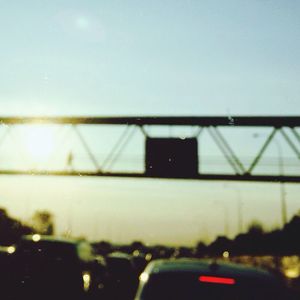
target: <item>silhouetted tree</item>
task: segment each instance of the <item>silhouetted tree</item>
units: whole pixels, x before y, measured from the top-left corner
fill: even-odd
[[[204,243],[200,241],[200,243],[199,241],[195,249],[195,256],[199,258],[204,256],[206,255],[208,250],[206,245],[204,244],[206,243]]]
[[[285,248],[284,251],[288,253],[286,254],[299,254],[300,252],[300,233],[299,235],[300,229],[300,216],[298,215],[297,215],[292,218],[290,222],[285,225],[282,231]]]
[[[144,252],[145,248],[146,248],[144,244],[140,241],[133,241],[130,246],[130,252],[132,253],[137,250],[141,252]]]
[[[219,236],[215,241],[210,244],[208,248],[210,253],[214,255],[220,256],[225,251],[229,251],[230,253],[233,247],[233,242],[228,238],[224,236]]]
[[[36,211],[32,218],[33,224],[34,229],[39,233],[41,234],[52,235],[54,234],[54,228],[53,217],[52,213],[51,213],[47,211]]]
[[[258,221],[255,220],[251,222],[248,227],[248,234],[255,235],[262,235],[264,232],[263,225]]]
[[[2,208],[0,208],[0,244],[5,245],[13,244],[14,243],[18,240],[19,240],[22,235],[29,234],[33,233],[33,229],[28,226],[24,225],[19,221],[15,219],[10,217],[7,213],[6,209]]]
[[[270,232],[265,232],[261,223],[257,221],[253,221],[249,226],[247,233],[237,235],[233,241],[223,237],[219,237],[207,247],[209,255],[221,255],[224,250],[229,250],[231,254],[238,255],[300,255],[300,214],[298,213],[286,224],[282,230],[277,229]]]

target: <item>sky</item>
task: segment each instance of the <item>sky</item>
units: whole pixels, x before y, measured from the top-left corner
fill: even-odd
[[[262,0],[195,1],[191,0],[135,1],[114,0],[106,1],[70,1],[64,0],[42,1],[35,0],[21,1],[1,1],[0,20],[1,45],[0,50],[0,116],[45,115],[88,116],[174,115],[299,115],[300,76],[300,3],[296,1]],[[9,177],[1,176],[0,205],[4,205],[14,215],[27,220],[35,209],[46,208],[55,213],[58,232],[63,232],[69,226],[76,235],[85,235],[92,239],[97,237],[124,242],[137,238],[152,243],[157,242],[193,244],[200,238],[210,240],[216,235],[224,232],[224,219],[228,215],[230,236],[236,235],[236,199],[242,197],[245,225],[257,218],[269,228],[280,224],[280,212],[278,208],[279,186],[275,184],[250,184],[199,182],[188,182],[149,180],[71,178]],[[300,209],[299,190],[298,185],[286,185],[289,217]],[[245,155],[255,142],[247,138],[232,138],[239,141]],[[1,157],[8,158],[9,147]],[[99,139],[90,132],[90,139]],[[276,156],[276,146],[270,154]]]

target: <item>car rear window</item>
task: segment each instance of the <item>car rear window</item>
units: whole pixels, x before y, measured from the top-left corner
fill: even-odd
[[[242,280],[236,280],[234,284],[230,285],[224,284],[209,283],[199,282],[199,274],[189,274],[185,273],[177,274],[163,273],[165,274],[154,274],[150,276],[149,281],[145,284],[141,295],[141,299],[146,300],[163,300],[167,299],[178,300],[182,300],[186,299],[193,300],[205,299],[212,300],[228,299],[232,300],[237,299],[284,299],[282,293],[284,292],[280,290],[274,285],[261,283],[256,285],[254,282],[249,283]]]

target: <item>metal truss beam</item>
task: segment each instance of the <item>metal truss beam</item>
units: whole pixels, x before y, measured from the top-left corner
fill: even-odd
[[[300,116],[211,116],[157,117],[152,116],[136,117],[36,117],[0,117],[0,123],[5,127],[5,131],[0,137],[0,147],[12,133],[12,129],[18,129],[14,127],[25,125],[61,125],[61,127],[70,127],[72,132],[75,134],[93,167],[93,171],[75,170],[73,164],[74,156],[70,151],[67,161],[67,167],[63,167],[59,170],[41,170],[32,165],[25,170],[11,170],[0,167],[0,175],[41,175],[64,176],[98,176],[138,178],[158,178],[167,179],[167,177],[150,175],[145,171],[140,173],[135,171],[129,173],[124,171],[116,172],[112,171],[112,167],[119,158],[138,127],[144,138],[149,137],[148,130],[148,126],[195,126],[195,138],[201,143],[202,133],[206,131],[232,169],[232,174],[224,174],[221,168],[213,174],[199,172],[191,177],[187,176],[173,176],[169,179],[237,181],[276,182],[300,183],[300,173],[295,175],[283,174],[267,174],[259,175],[253,172],[261,162],[262,157],[273,140],[276,133],[281,134],[283,141],[293,152],[300,163],[300,136],[298,132],[300,125]],[[222,127],[240,128],[251,127],[261,127],[270,129],[270,134],[266,138],[262,146],[256,155],[252,157],[249,165],[247,165],[240,159],[238,151],[234,151],[232,146],[222,133]],[[121,135],[112,148],[101,162],[95,154],[92,142],[88,144],[83,133],[79,128],[82,125],[120,125],[125,127],[125,131],[121,133]],[[17,151],[21,147],[16,146]]]
[[[81,124],[98,125],[102,124],[113,125],[137,125],[141,126],[146,125],[163,125],[186,126],[246,126],[269,127],[281,128],[282,127],[300,127],[300,116],[233,116],[229,117],[223,116],[202,116],[198,117],[194,116],[174,117],[167,117],[163,116],[156,117],[150,116],[138,117],[134,116],[130,117],[46,117],[25,117],[0,117],[0,123],[9,125],[10,124],[30,124],[34,123],[45,124]]]
[[[1,170],[0,175],[19,175],[52,176],[80,176],[101,177],[132,178],[166,179],[173,180],[179,179],[192,180],[201,180],[224,181],[237,181],[260,182],[270,182],[274,183],[277,182],[296,183],[300,183],[300,176],[294,176],[284,175],[280,176],[266,175],[254,175],[246,174],[242,175],[228,174],[199,174],[196,176],[186,177],[188,176],[182,177],[178,176],[174,177],[152,176],[142,173],[128,173],[116,172],[112,173],[108,172],[98,172],[80,171],[82,172],[74,171],[46,171],[28,170],[24,171],[8,170]]]

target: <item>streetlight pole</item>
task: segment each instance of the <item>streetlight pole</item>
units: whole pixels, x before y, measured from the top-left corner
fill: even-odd
[[[229,233],[228,218],[228,213],[227,208],[224,204],[224,230],[225,236],[229,237]]]
[[[287,222],[287,212],[286,195],[285,186],[283,182],[280,182],[280,197],[281,211],[282,227],[284,227]],[[284,162],[283,157],[281,144],[279,142],[276,138],[273,138],[274,141],[277,148],[278,158],[278,165],[279,175],[282,176],[284,175]],[[253,134],[254,138],[260,136],[257,134]]]
[[[287,214],[286,195],[285,186],[283,182],[280,182],[280,201],[281,205],[282,223],[282,227],[284,227],[287,222]],[[281,144],[277,141],[279,140],[274,139],[275,143],[277,147],[278,155],[278,161],[279,175],[282,176],[284,175],[284,164]]]
[[[235,189],[235,190],[237,193],[237,198],[238,204],[237,202],[238,208],[238,224],[239,232],[242,233],[243,231],[243,217],[242,208],[243,204],[242,202],[241,193],[239,189]]]
[[[216,203],[222,207],[224,216],[223,219],[224,217],[224,236],[227,236],[228,238],[229,234],[228,217],[228,211],[226,205],[224,203],[217,200],[214,202]]]
[[[236,192],[237,198],[236,197],[237,201],[237,225],[238,233],[242,233],[243,231],[243,215],[242,206],[243,206],[241,194],[240,189],[232,187],[229,188],[233,190]],[[229,186],[225,185],[224,185],[225,188]]]

